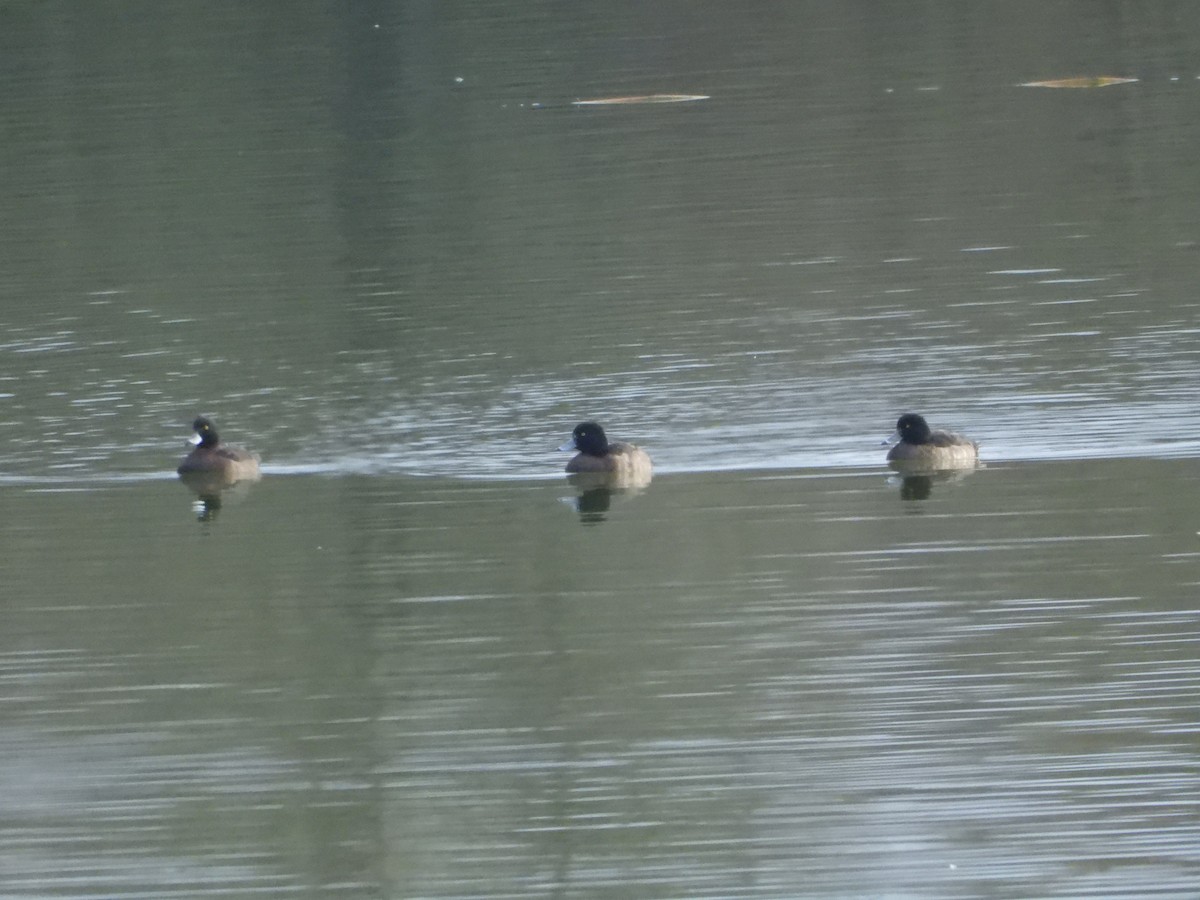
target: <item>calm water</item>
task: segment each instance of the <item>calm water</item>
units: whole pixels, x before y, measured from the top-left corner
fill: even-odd
[[[1200,117],[1200,5],[926,3],[918,13],[810,3],[730,9],[726,4],[117,3],[0,5],[3,261],[0,267],[0,894],[6,897],[957,897],[1200,896],[1200,463],[1197,169]],[[884,470],[879,442],[909,408],[982,440],[987,468],[952,479],[904,481]],[[565,482],[555,448],[584,417],[651,450],[657,478],[642,492],[583,492]],[[198,411],[264,457],[265,480],[202,507],[172,474]],[[659,93],[708,94],[690,104],[572,108],[572,99]],[[1135,83],[1079,91],[1018,85],[1078,75],[1138,77]]]

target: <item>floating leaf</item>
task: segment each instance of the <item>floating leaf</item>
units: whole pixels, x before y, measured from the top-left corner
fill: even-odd
[[[1022,83],[1020,86],[1027,87],[1066,88],[1092,88],[1137,82],[1137,78],[1109,76],[1084,76],[1070,78]]]
[[[653,94],[649,95],[640,95],[577,100],[571,103],[575,106],[596,106],[693,102],[710,99],[709,95],[667,94]]]

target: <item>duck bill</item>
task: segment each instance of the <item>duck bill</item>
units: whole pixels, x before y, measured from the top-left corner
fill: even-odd
[[[198,445],[203,441],[199,433],[194,433],[187,438],[187,443],[194,446]]]
[[[557,448],[558,452],[572,451],[578,449],[573,437],[572,439]]]
[[[898,442],[902,438],[898,430],[897,430],[881,442],[881,446],[889,446]]]

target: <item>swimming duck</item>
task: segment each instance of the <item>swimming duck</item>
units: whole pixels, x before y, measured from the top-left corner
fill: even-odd
[[[593,422],[584,422],[574,427],[572,439],[560,447],[559,451],[578,450],[577,454],[566,465],[567,473],[604,473],[635,481],[649,481],[652,469],[652,463],[647,453],[635,445],[624,442],[609,442],[601,426]]]
[[[241,448],[222,444],[213,421],[203,416],[195,419],[192,427],[194,434],[188,441],[196,446],[180,463],[177,472],[181,477],[202,477],[220,480],[228,484],[244,480],[253,480],[260,477],[259,460],[257,455]]]
[[[894,467],[898,464],[908,468],[919,467],[932,470],[954,469],[975,466],[978,462],[978,444],[957,433],[932,429],[921,415],[910,413],[901,416],[897,422],[895,435],[888,441],[899,440],[888,452],[886,458]]]

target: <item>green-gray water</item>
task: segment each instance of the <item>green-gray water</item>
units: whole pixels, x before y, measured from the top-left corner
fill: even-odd
[[[852,5],[139,3],[0,5],[0,116],[4,253],[0,294],[0,895],[16,897],[832,897],[1195,896],[1200,893],[1200,608],[1200,464],[1197,177],[1200,8],[1191,5],[939,3],[877,10]],[[880,441],[907,409],[981,440],[986,467],[952,479],[902,479],[883,468]],[[642,491],[581,491],[566,482],[556,448],[587,417],[651,451],[657,475]],[[264,479],[201,507],[173,473],[198,412],[263,456]],[[690,103],[571,108],[571,99],[663,93],[709,95]],[[1077,90],[1018,86],[1077,75],[1139,77],[1126,85]]]

